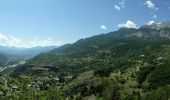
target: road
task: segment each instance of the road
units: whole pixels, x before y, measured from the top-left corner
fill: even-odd
[[[4,71],[6,69],[15,67],[20,65],[25,64],[25,60],[22,60],[17,63],[18,64],[9,65],[5,67],[0,70],[0,73]],[[4,76],[1,76],[1,77],[4,81],[4,85],[8,90],[8,85],[7,84],[8,82]]]
[[[0,68],[0,73],[4,71],[4,70],[8,68],[12,68],[20,65],[25,64],[25,60],[23,60],[19,61],[17,64],[9,65],[7,66],[2,68],[1,70]]]

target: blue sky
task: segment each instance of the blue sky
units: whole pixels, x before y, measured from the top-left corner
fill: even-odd
[[[68,43],[73,43],[79,39],[84,38],[103,33],[108,33],[106,32],[114,31],[121,27],[136,28],[142,26],[140,25],[155,23],[159,23],[163,21],[170,20],[170,0],[0,0],[0,45],[7,46],[26,47],[41,46],[56,45],[60,45]]]

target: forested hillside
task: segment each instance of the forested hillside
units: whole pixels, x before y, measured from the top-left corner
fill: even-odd
[[[10,98],[34,99],[47,100],[47,99],[54,100],[52,99],[61,100],[83,100],[93,99],[100,100],[167,100],[170,98],[169,90],[170,90],[169,83],[170,85],[170,55],[170,28],[166,26],[160,25],[152,25],[150,26],[144,26],[138,29],[134,29],[122,28],[117,31],[88,38],[79,40],[75,43],[63,46],[59,48],[53,50],[47,53],[43,53],[37,56],[30,60],[24,65],[16,68],[13,72],[9,73],[9,76],[5,76],[9,84],[12,84],[12,86],[17,86],[17,88],[12,88],[13,92],[7,90],[10,88],[10,86],[4,86],[2,85],[4,93],[3,99]]]

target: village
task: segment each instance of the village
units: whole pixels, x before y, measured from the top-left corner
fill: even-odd
[[[66,82],[72,79],[73,78],[72,75],[67,75],[63,76],[55,75],[39,76],[37,76],[34,78],[30,76],[21,75],[20,78],[17,79],[19,80],[13,79],[10,77],[4,76],[6,75],[1,75],[0,78],[0,96],[10,95],[12,93],[17,93],[21,92],[21,91],[24,86],[29,90],[33,89],[34,90],[39,91],[43,90],[47,90],[52,87],[54,86],[58,86],[59,87],[64,85],[65,83]],[[25,80],[23,79],[28,79],[28,78],[30,79],[29,82],[24,82]]]

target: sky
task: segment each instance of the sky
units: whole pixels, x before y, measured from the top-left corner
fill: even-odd
[[[4,46],[23,47],[47,46],[54,45],[58,46],[69,43],[73,43],[82,38],[86,38],[92,36],[117,30],[122,27],[131,28],[137,28],[145,24],[160,23],[160,22],[170,20],[170,0],[0,0],[0,45]]]

